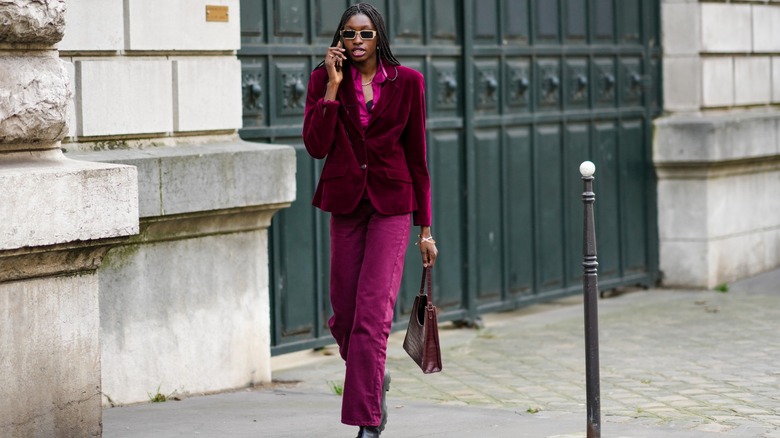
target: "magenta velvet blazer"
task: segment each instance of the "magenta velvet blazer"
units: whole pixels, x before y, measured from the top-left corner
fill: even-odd
[[[316,159],[327,158],[312,202],[315,207],[336,214],[349,214],[354,210],[366,191],[375,208],[381,213],[388,215],[414,212],[414,225],[431,226],[430,179],[427,166],[426,151],[424,78],[419,72],[409,68],[384,64],[388,77],[382,88],[381,97],[373,108],[369,124],[364,130],[359,119],[359,103],[354,88],[350,66],[346,62],[336,101],[323,101],[328,77],[325,67],[316,69],[312,72],[308,88],[303,128],[303,140],[308,153]]]

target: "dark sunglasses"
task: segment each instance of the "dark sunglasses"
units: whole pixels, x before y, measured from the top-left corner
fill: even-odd
[[[351,30],[342,30],[340,33],[343,38],[347,40],[355,39],[359,32],[361,39],[366,40],[371,40],[375,38],[377,31],[373,30],[363,30],[359,31]]]

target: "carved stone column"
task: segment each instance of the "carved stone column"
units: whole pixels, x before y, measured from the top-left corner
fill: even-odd
[[[63,156],[59,143],[67,132],[67,110],[70,97],[66,68],[54,46],[64,35],[65,0],[0,0],[0,437],[51,436],[99,436],[102,432],[101,418],[98,283],[96,271],[105,252],[114,244],[138,232],[137,177],[135,167],[70,160]]]

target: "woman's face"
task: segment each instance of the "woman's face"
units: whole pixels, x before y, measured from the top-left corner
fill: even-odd
[[[369,18],[366,15],[358,14],[351,17],[345,24],[342,30],[351,30],[358,31],[354,39],[343,39],[345,49],[353,62],[358,63],[363,62],[376,56],[376,52],[378,37],[376,33],[373,39],[363,39],[360,35],[359,31],[364,30],[371,30],[376,31],[375,27]]]

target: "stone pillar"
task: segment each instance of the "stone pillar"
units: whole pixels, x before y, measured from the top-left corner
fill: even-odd
[[[63,37],[65,0],[0,0],[0,437],[70,437],[99,436],[101,432],[101,368],[99,341],[98,279],[96,271],[109,248],[127,236],[138,232],[138,202],[136,169],[129,166],[75,161],[64,157],[59,144],[67,132],[67,110],[70,98],[67,70],[54,45]]]
[[[130,165],[138,170],[140,233],[108,252],[100,269],[99,286],[103,403],[115,405],[148,401],[150,393],[192,395],[243,387],[271,380],[270,353],[271,344],[268,245],[268,229],[272,215],[295,200],[295,150],[287,146],[243,142],[236,133],[242,126],[242,65],[235,55],[241,46],[240,0],[126,0],[122,1],[68,0],[68,33],[59,46],[61,58],[70,62],[74,96],[72,126],[64,141],[67,158]],[[206,10],[216,4],[227,9],[224,20],[211,20]],[[279,126],[277,141],[298,139],[300,132]]]
[[[657,120],[655,126],[654,159],[658,180],[660,266],[664,285],[709,288],[780,266],[780,192],[780,58],[780,35],[777,24],[780,19],[780,2],[763,3],[662,0],[662,25],[664,56],[664,98],[665,116]]]

